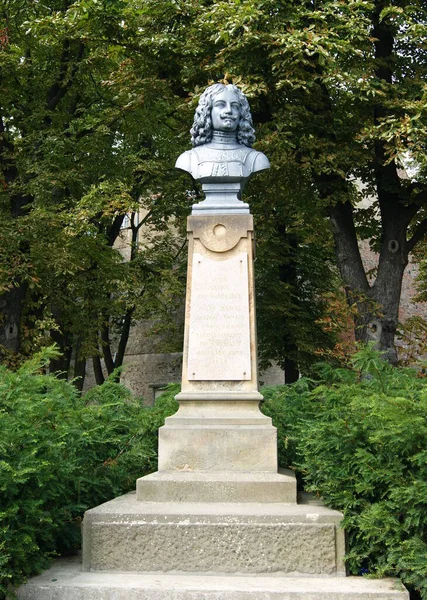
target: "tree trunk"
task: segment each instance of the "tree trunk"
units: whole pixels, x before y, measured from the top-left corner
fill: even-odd
[[[109,335],[109,328],[107,325],[101,332],[101,337],[104,360],[109,375],[117,368],[122,366],[129,337],[133,314],[136,306],[132,305],[126,312],[122,319],[118,348],[114,358],[111,351],[111,343]],[[135,212],[131,217],[131,228],[132,232],[130,261],[135,260],[138,250],[138,233],[142,223],[138,224],[135,223]],[[114,219],[107,231],[107,236],[109,245],[113,246],[119,233],[125,215],[120,215]]]
[[[380,252],[377,277],[370,290],[370,298],[379,306],[379,313],[377,317],[367,321],[364,337],[364,341],[372,340],[376,342],[378,349],[384,351],[384,357],[393,364],[397,363],[397,354],[394,342],[398,323],[401,292],[404,271],[408,263],[408,250],[406,236],[409,221],[407,211],[397,199],[394,202],[389,197],[382,207],[383,219],[383,239]]]
[[[355,319],[355,335],[357,340],[364,342],[374,341],[378,349],[384,352],[385,358],[394,365],[397,361],[397,354],[394,343],[398,320],[401,290],[404,271],[408,263],[408,245],[406,239],[406,233],[411,213],[396,199],[389,196],[386,200],[383,196],[380,202],[382,208],[383,239],[380,251],[377,276],[373,284],[369,285],[363,266],[353,221],[353,210],[350,203],[338,204],[329,209],[329,214],[332,225],[335,244],[337,263],[345,286],[349,304],[357,307]]]
[[[86,372],[86,358],[80,357],[81,340],[77,339],[75,346],[74,369],[73,377],[75,386],[81,393],[83,389]]]
[[[286,230],[285,225],[281,224],[278,227],[278,234],[282,241],[282,245],[288,248],[288,254],[279,267],[279,277],[280,281],[288,285],[296,291],[299,285],[297,275],[296,258],[296,254],[298,250],[298,242],[295,235],[289,234]],[[285,321],[283,329],[283,351],[285,358],[282,364],[285,374],[285,384],[289,384],[293,383],[299,379],[298,350],[298,346],[294,336],[291,331],[285,316]]]
[[[18,353],[20,348],[21,318],[23,303],[26,293],[26,284],[19,287],[15,287],[0,298],[0,361],[4,360],[8,352]],[[2,346],[6,350],[2,352]]]
[[[2,353],[1,345],[8,351],[16,354],[20,351],[21,319],[24,303],[27,291],[27,284],[20,279],[11,290],[4,293],[0,299],[0,360],[4,360],[6,353]],[[2,157],[2,163],[0,173],[3,177],[3,184],[7,191],[19,177],[18,169],[12,158],[15,150],[4,125],[2,115],[0,115],[0,154]],[[18,219],[25,214],[24,208],[31,200],[31,198],[23,194],[10,193],[9,206],[10,214],[14,219]],[[22,243],[20,250],[24,253],[28,252],[29,248],[27,243]]]
[[[95,380],[97,385],[101,385],[104,383],[105,379],[102,368],[101,361],[99,355],[96,355],[92,357],[93,368],[95,377]]]
[[[292,359],[286,358],[284,362],[285,384],[291,384],[296,382],[299,378],[300,373],[298,368],[298,364]]]
[[[419,209],[421,199],[410,195],[416,190],[408,183],[403,187],[395,159],[390,160],[383,141],[379,140],[375,143],[372,166],[380,214],[382,234],[377,275],[372,285],[367,279],[358,246],[353,217],[353,209],[350,202],[338,203],[330,207],[329,212],[334,238],[337,263],[344,283],[349,304],[357,307],[355,322],[355,331],[356,339],[365,342],[374,341],[377,348],[384,352],[384,357],[394,365],[397,361],[397,354],[394,342],[397,327],[403,275],[408,262],[408,253],[421,238],[426,228],[426,222],[419,225],[411,240],[407,241],[407,235],[409,224]],[[394,38],[397,26],[391,21],[381,18],[382,11],[388,3],[383,0],[376,0],[372,18],[376,65],[375,74],[378,80],[393,86],[393,71],[395,62]],[[373,111],[373,121],[376,126],[389,116],[390,106],[383,104],[380,95]],[[349,184],[338,177],[330,174],[319,177],[320,186],[326,182],[332,190]],[[334,195],[325,187],[323,197]]]
[[[126,348],[129,337],[131,324],[132,320],[132,316],[134,312],[134,307],[130,307],[132,308],[128,309],[123,319],[121,334],[117,353],[115,363],[115,368],[122,366],[124,358]]]
[[[109,375],[114,371],[115,365],[113,357],[111,350],[111,345],[109,335],[109,330],[108,326],[104,326],[101,332],[101,341],[104,360],[108,375]]]
[[[61,354],[58,358],[51,360],[50,365],[50,372],[57,373],[59,378],[68,379],[68,376],[71,362],[72,352],[72,341],[67,333],[62,333],[61,331],[53,330],[51,332],[51,337],[53,341],[58,347]]]

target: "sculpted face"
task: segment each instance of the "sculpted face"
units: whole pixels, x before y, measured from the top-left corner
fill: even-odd
[[[237,130],[241,115],[240,103],[236,94],[231,90],[226,88],[220,93],[214,97],[211,112],[212,127],[214,131],[232,132]]]

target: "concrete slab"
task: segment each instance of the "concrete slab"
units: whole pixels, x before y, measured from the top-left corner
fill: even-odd
[[[336,578],[325,578],[309,577],[301,578],[272,575],[264,576],[227,576],[215,574],[149,573],[87,573],[81,571],[80,562],[76,558],[56,560],[52,567],[41,575],[33,578],[25,585],[19,588],[17,596],[18,600],[409,600],[409,594],[398,580],[390,579],[373,580],[360,577]]]
[[[140,502],[132,492],[86,512],[83,523],[83,564],[85,570],[108,571],[164,571],[242,573],[270,573],[305,574],[335,577],[345,575],[344,560],[345,545],[344,533],[340,527],[342,515],[320,504],[240,503],[190,503]]]

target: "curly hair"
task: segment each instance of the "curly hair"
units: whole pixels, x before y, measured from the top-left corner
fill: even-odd
[[[238,143],[246,146],[251,147],[255,139],[255,132],[253,125],[249,104],[246,97],[237,86],[231,84],[227,85],[219,83],[212,85],[205,89],[199,100],[195,113],[193,125],[190,131],[191,135],[191,140],[193,147],[205,144],[212,140],[213,132],[211,114],[214,98],[224,90],[228,89],[235,93],[239,101],[241,114],[239,124],[236,133]]]

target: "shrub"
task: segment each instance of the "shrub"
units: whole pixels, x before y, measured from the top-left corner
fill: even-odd
[[[293,385],[264,389],[263,412],[271,416],[278,430],[280,466],[292,465],[305,488],[322,497],[327,505],[342,511],[349,540],[347,563],[351,573],[368,572],[379,576],[388,575],[398,576],[427,600],[427,384],[412,370],[391,368],[369,347],[355,355],[352,369],[333,369],[327,365],[319,367],[319,380],[302,379]],[[15,372],[0,368],[0,597],[9,585],[15,585],[45,567],[52,554],[76,549],[80,542],[80,521],[84,510],[134,488],[136,478],[157,469],[157,431],[166,417],[178,410],[174,397],[179,388],[172,385],[152,409],[144,409],[123,386],[110,380],[81,397],[71,384],[40,372],[54,354],[51,348],[39,355]]]
[[[73,385],[52,375],[43,374],[42,369],[56,353],[49,348],[14,372],[0,366],[0,597],[5,596],[6,590],[46,567],[50,557],[56,553],[73,551],[80,545],[80,522],[84,510],[135,488],[135,479],[157,469],[157,431],[167,415],[174,413],[177,407],[173,400],[176,389],[168,392],[154,408],[146,409],[122,386],[111,379],[81,397]]]
[[[292,464],[304,481],[305,488],[322,497],[326,504],[344,513],[343,525],[348,533],[349,545],[347,564],[351,573],[367,572],[380,576],[389,575],[398,576],[410,587],[417,590],[423,600],[427,600],[427,384],[413,370],[393,368],[369,347],[355,355],[352,370],[334,369],[324,365],[320,370],[321,381],[303,380],[294,385],[268,390],[264,411],[271,415],[279,431],[280,459]]]

